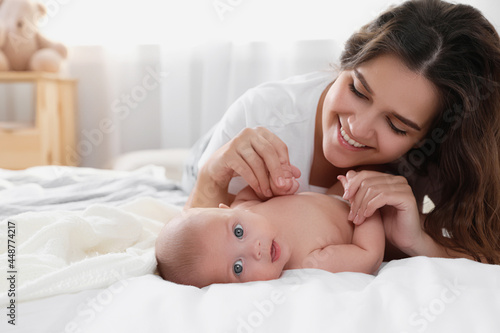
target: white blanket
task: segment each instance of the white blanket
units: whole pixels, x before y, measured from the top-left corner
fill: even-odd
[[[65,293],[71,293],[92,288],[104,288],[119,280],[154,272],[156,265],[154,254],[154,246],[157,235],[163,224],[180,211],[180,207],[164,203],[154,198],[142,198],[119,207],[114,207],[98,204],[92,205],[83,211],[58,211],[30,212],[18,215],[0,222],[0,239],[7,239],[8,224],[15,225],[15,233],[16,255],[14,265],[17,272],[17,284],[16,297],[18,302]],[[0,281],[0,305],[8,302],[7,294],[9,281],[3,277]],[[7,263],[9,258],[6,245],[0,248],[0,263]]]
[[[111,206],[117,206],[145,196],[157,198],[167,202],[181,206],[185,203],[187,196],[174,181],[167,179],[163,168],[150,165],[131,172],[122,172],[110,170],[56,166],[42,166],[16,171],[0,169],[0,220],[19,214],[30,211],[69,210],[83,210],[93,204],[99,203]]]

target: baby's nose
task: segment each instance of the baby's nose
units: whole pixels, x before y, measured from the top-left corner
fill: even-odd
[[[258,240],[257,239],[254,243],[253,248],[254,257],[259,260],[261,257],[262,256],[261,251],[261,242]]]

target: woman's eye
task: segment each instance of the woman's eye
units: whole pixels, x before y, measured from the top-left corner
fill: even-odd
[[[407,135],[407,132],[396,127],[390,119],[389,117],[386,117],[387,122],[392,130],[394,132],[399,135],[403,135],[403,136]]]
[[[241,239],[242,238],[244,233],[243,228],[240,224],[237,224],[234,229],[234,234],[237,238]]]
[[[366,99],[368,98],[356,89],[354,83],[349,84],[349,86],[350,89],[357,97]]]
[[[235,274],[239,276],[242,273],[243,269],[243,265],[241,260],[237,260],[234,264],[233,266],[233,270]]]

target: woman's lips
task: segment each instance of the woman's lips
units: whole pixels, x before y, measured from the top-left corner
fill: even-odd
[[[281,250],[278,244],[273,240],[271,247],[271,251],[270,249],[271,255],[271,259],[273,263],[279,259],[281,254]]]

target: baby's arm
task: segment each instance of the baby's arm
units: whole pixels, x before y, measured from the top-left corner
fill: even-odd
[[[308,256],[304,262],[303,268],[316,268],[326,270],[332,272],[360,272],[372,274],[377,270],[382,262],[384,256],[385,242],[385,234],[382,220],[378,211],[363,224],[359,226],[355,226],[351,244],[342,244],[330,245],[314,251]]]

